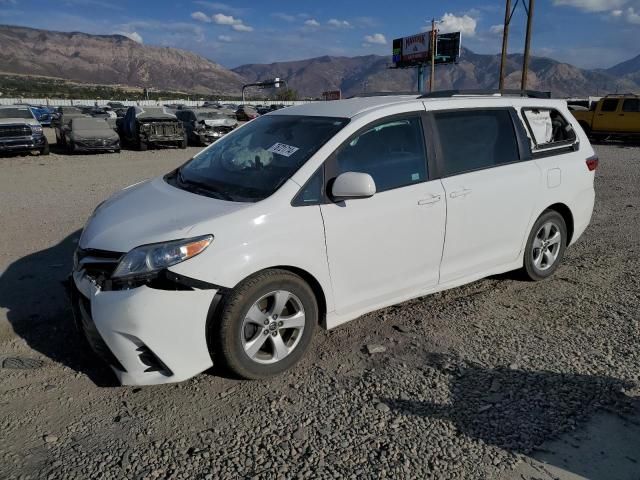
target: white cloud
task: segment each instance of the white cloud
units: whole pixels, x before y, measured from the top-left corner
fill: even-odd
[[[253,31],[253,27],[244,24],[242,20],[232,17],[234,16],[218,13],[212,16],[214,23],[221,25],[226,25],[230,26],[233,30],[241,32],[249,32]]]
[[[626,12],[626,18],[625,18],[627,22],[636,25],[640,25],[640,11],[636,11],[633,7],[629,7]]]
[[[295,21],[296,17],[294,15],[278,12],[279,13],[274,13],[270,15],[273,17],[287,22],[291,22]]]
[[[320,25],[320,24],[317,20],[313,19],[309,19],[304,22],[305,25],[311,27],[319,27]]]
[[[385,45],[387,44],[387,40],[383,34],[381,33],[376,33],[372,35],[366,35],[364,36],[364,40],[367,45]]]
[[[613,10],[611,13],[611,15],[615,17],[619,17],[623,14],[623,10],[617,9],[618,10]]]
[[[236,31],[243,32],[251,32],[255,29],[253,27],[240,23],[241,24],[236,24],[232,25],[232,29]]]
[[[461,32],[463,36],[472,37],[476,35],[477,20],[474,18],[466,14],[461,16],[457,16],[451,13],[445,13],[437,25],[437,27],[441,33]],[[423,28],[424,31],[431,30],[431,26]]]
[[[141,44],[143,43],[143,39],[141,35],[134,31],[135,32],[116,31],[115,34],[122,35],[136,42]]]
[[[585,11],[594,12],[603,12],[618,9],[626,4],[628,0],[553,0],[553,6],[568,6],[578,8]]]
[[[227,35],[220,35],[217,37],[219,41],[226,42],[232,42],[232,37]]]
[[[204,13],[200,11],[196,11],[191,14],[191,18],[195,20],[200,21],[205,23],[209,23],[212,21],[210,17]]]
[[[198,0],[193,2],[205,8],[211,10],[225,12],[234,15],[241,15],[246,12],[247,9],[234,7],[224,3],[218,2],[206,1]]]
[[[337,28],[351,28],[351,24],[347,21],[345,20],[341,20],[333,18],[329,20],[328,20],[327,24],[332,27]]]
[[[502,35],[504,30],[504,25],[502,24],[495,24],[497,25],[492,25],[489,30],[490,33],[494,35]]]

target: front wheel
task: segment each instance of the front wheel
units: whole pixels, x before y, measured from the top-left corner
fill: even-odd
[[[271,377],[287,370],[300,360],[310,345],[318,319],[318,306],[314,293],[306,282],[298,276],[288,271],[274,269],[255,274],[237,286],[226,300],[219,319],[212,329],[212,340],[215,350],[214,355],[235,374],[245,379],[261,379]]]
[[[538,219],[535,223],[529,236],[525,250],[523,270],[526,276],[533,281],[540,281],[552,275],[558,267],[563,257],[568,240],[566,224],[562,215],[555,211],[546,210]]]
[[[45,156],[50,154],[50,146],[47,140],[45,138],[44,145],[40,150],[40,155],[44,155]]]

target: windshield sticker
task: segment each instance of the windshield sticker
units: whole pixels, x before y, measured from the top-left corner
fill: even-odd
[[[289,157],[299,150],[300,148],[280,143],[276,143],[267,150],[268,151],[280,155],[287,157]]]

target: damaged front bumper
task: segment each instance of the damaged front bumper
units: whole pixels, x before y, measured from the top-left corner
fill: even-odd
[[[103,288],[82,269],[73,271],[69,287],[76,324],[81,328],[94,351],[111,366],[122,385],[149,385],[171,383],[185,380],[213,366],[207,342],[207,320],[213,312],[220,290],[215,288],[196,288],[191,285],[179,285],[172,289],[166,285],[150,283],[132,287],[120,286],[116,289]],[[171,279],[178,282],[185,278],[176,276]],[[203,282],[194,281],[196,286],[204,286]]]

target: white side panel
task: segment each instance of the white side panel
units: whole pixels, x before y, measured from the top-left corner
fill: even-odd
[[[440,181],[432,181],[379,193],[368,199],[351,200],[341,203],[321,206],[325,225],[329,261],[337,313],[369,308],[373,305],[418,289],[424,290],[437,284],[444,235],[445,211],[444,193]],[[430,200],[439,195],[441,200],[434,203],[422,204],[426,200]]]
[[[521,253],[523,237],[527,235],[537,196],[546,186],[546,174],[544,177],[534,161],[525,161],[450,177],[442,180],[447,196],[447,221],[445,245],[441,268],[441,282],[445,283],[483,271],[495,266],[515,261]]]

